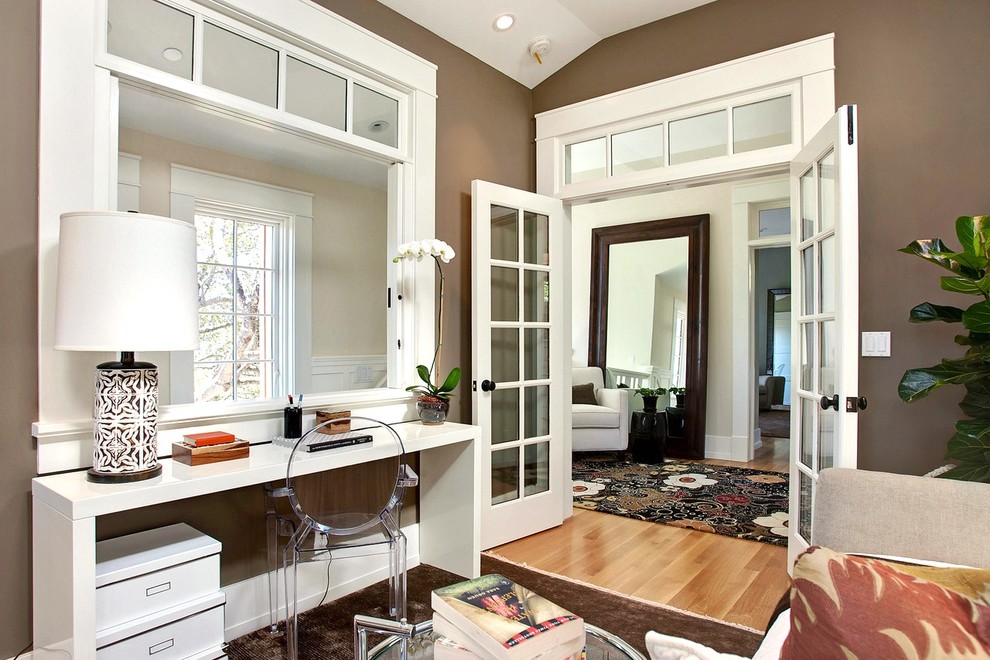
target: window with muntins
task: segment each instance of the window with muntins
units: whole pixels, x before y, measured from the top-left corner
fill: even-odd
[[[281,301],[285,300],[283,275],[279,266],[280,245],[285,241],[285,219],[263,217],[240,209],[197,204],[195,219],[197,234],[197,258],[199,293],[199,347],[194,354],[194,401],[201,402],[267,399],[280,394],[280,374],[284,372],[284,353],[278,332]]]

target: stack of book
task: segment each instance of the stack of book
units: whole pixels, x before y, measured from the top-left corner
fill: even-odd
[[[249,455],[250,447],[246,440],[238,440],[233,434],[218,431],[183,435],[182,442],[172,442],[172,459],[178,462],[193,466],[246,457]]]
[[[433,630],[440,636],[434,644],[434,657],[438,660],[468,660],[475,657],[484,660],[554,660],[579,659],[583,656],[585,644],[584,620],[574,614],[502,576],[493,574],[434,590],[431,599],[433,610]]]

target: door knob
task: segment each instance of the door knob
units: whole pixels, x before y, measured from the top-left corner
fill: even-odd
[[[827,396],[822,396],[820,402],[821,407],[823,410],[827,410],[831,407],[838,411],[839,407],[839,395],[835,394],[831,398]]]
[[[486,392],[490,392],[496,390],[496,383],[493,381],[487,379],[482,381],[481,387],[482,391]]]
[[[860,410],[865,410],[867,406],[867,401],[865,397],[847,397],[846,402],[846,412],[856,413]]]

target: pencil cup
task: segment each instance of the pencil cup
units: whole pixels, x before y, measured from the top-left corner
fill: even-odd
[[[283,436],[286,438],[291,438],[295,439],[301,437],[302,433],[302,409],[299,407],[294,407],[290,406],[283,409]]]

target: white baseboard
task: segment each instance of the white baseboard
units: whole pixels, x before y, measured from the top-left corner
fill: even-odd
[[[732,439],[727,436],[721,436],[707,435],[705,445],[705,458],[709,459],[728,460],[738,460],[733,457],[733,446]]]
[[[225,621],[225,640],[229,640],[268,626],[270,621],[268,574],[263,574],[247,580],[223,586],[222,590],[226,594]],[[367,557],[350,558],[333,562],[330,566],[330,589],[325,602],[337,599],[388,577],[388,554],[381,554]],[[304,611],[319,605],[327,586],[327,562],[313,562],[299,565],[299,610]],[[419,525],[415,524],[402,528],[407,538],[407,568],[419,565]],[[284,594],[280,594],[280,620],[284,618]]]

